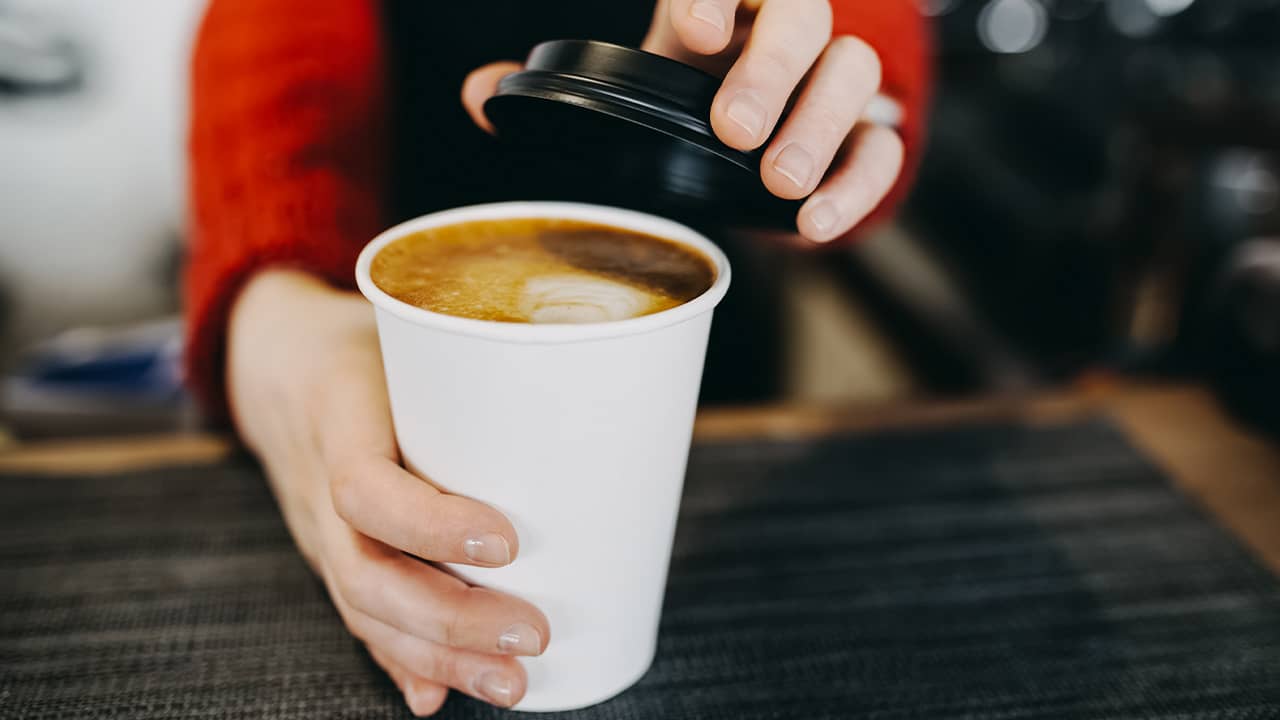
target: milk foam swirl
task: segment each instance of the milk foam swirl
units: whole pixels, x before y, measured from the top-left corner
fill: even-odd
[[[576,275],[556,275],[530,278],[525,282],[520,301],[520,311],[530,322],[535,324],[556,323],[570,324],[615,321],[637,317],[648,313],[654,301],[650,293],[609,280]]]

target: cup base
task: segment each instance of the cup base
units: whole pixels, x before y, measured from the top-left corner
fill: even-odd
[[[583,709],[603,703],[610,700],[628,690],[640,681],[650,668],[656,655],[656,647],[650,653],[648,660],[641,666],[640,670],[624,683],[601,693],[565,701],[557,698],[539,698],[535,695],[531,700],[527,694],[526,699],[522,700],[510,709],[517,712],[535,713],[550,712],[565,712]]]

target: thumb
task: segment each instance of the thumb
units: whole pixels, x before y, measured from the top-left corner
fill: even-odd
[[[488,64],[472,71],[464,81],[461,94],[463,105],[477,126],[490,133],[495,131],[485,115],[483,108],[486,101],[495,94],[499,81],[506,76],[522,69],[523,65],[515,62],[506,61]]]
[[[724,51],[729,45],[734,36],[736,12],[739,6],[744,4],[744,0],[670,0],[668,20],[685,49],[699,55],[713,55]]]

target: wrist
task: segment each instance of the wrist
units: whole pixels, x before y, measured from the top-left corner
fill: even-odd
[[[301,300],[323,297],[337,292],[317,276],[306,271],[283,267],[268,267],[255,272],[242,288],[232,305],[230,324],[233,335],[236,327],[262,313],[273,314],[288,310]]]
[[[234,301],[228,324],[225,378],[232,418],[245,440],[254,445],[256,409],[263,404],[288,405],[308,394],[307,386],[314,375],[341,357],[345,346],[376,339],[371,306],[358,294],[335,289],[318,276],[291,268],[268,268],[257,272],[246,282]]]

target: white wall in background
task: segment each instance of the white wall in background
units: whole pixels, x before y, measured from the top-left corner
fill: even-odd
[[[0,22],[7,16],[33,19],[69,39],[86,61],[85,81],[78,91],[38,96],[0,94],[0,290],[7,298],[8,311],[0,323],[0,360],[13,347],[72,325],[122,322],[172,311],[173,281],[165,266],[174,253],[184,224],[186,113],[190,46],[205,0],[0,0]]]

